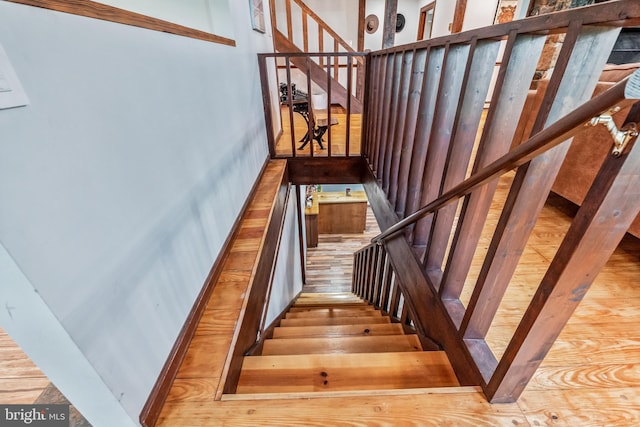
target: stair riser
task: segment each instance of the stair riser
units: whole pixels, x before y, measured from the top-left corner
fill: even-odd
[[[295,327],[278,327],[274,329],[273,335],[272,339],[305,338],[312,338],[354,336],[402,335],[405,334],[400,324],[390,324],[374,324],[352,325],[317,326]]]
[[[312,326],[335,325],[345,325],[372,324],[379,324],[390,323],[389,317],[342,317],[340,318],[313,318],[291,319],[282,319],[280,323],[280,327],[293,326]]]
[[[347,317],[382,316],[381,311],[357,310],[333,309],[323,309],[325,310],[320,310],[296,312],[288,312],[285,317],[286,319],[303,318],[326,318]]]
[[[423,351],[420,342],[416,335],[395,335],[391,336],[353,337],[331,338],[305,338],[282,340],[267,340],[264,345],[261,355],[286,355],[309,354],[369,353],[384,352],[400,352]]]

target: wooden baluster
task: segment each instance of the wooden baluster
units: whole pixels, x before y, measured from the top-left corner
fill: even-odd
[[[309,52],[308,33],[308,26],[307,13],[304,9],[301,11],[302,15],[302,22],[303,42],[304,52]]]
[[[291,0],[285,0],[286,17],[287,27],[287,34],[289,41],[293,42],[293,34],[292,15],[291,4]]]
[[[384,97],[384,83],[386,76],[386,56],[375,56],[373,59],[375,65],[374,82],[374,89],[373,111],[371,114],[371,123],[368,129],[373,129],[372,135],[371,150],[369,161],[374,175],[377,176],[378,172],[377,168],[379,156],[380,144],[380,132],[382,120],[382,105]]]
[[[466,338],[484,338],[489,328],[517,265],[532,230],[570,145],[570,140],[529,161],[527,165],[521,166],[517,172],[484,262],[461,328]],[[557,93],[546,122],[547,126],[572,111],[581,104],[590,99],[602,69],[617,38],[620,29],[600,28],[586,28],[580,35],[580,23],[572,23],[564,42],[559,58],[565,59],[558,62],[546,93],[552,98],[557,87]]]
[[[403,301],[401,313],[400,318],[400,322],[403,326],[404,327],[405,325],[409,325],[410,321],[411,321],[409,317],[409,305]]]
[[[362,284],[362,251],[356,252],[354,263],[354,274],[355,278],[353,286],[355,295],[362,296],[361,290]]]
[[[640,210],[640,145],[637,141],[626,149],[621,157],[608,156],[603,164],[542,281],[487,387],[486,393],[491,402],[510,402],[515,401],[531,378],[598,274],[611,255]],[[640,97],[636,88],[632,97]]]
[[[509,34],[492,98],[479,145],[473,170],[476,171],[492,162],[509,151],[510,146],[537,62],[545,40],[545,36],[537,35],[517,35],[515,30]],[[445,298],[458,299],[464,285],[499,180],[495,179],[466,196],[442,280],[447,289]],[[491,63],[495,58],[487,58]]]
[[[385,259],[385,253],[380,245],[375,245],[375,249],[377,256],[374,278],[373,292],[371,301],[377,308],[380,300],[380,294],[381,290],[382,280],[383,267]]]
[[[382,182],[386,145],[386,137],[389,120],[388,119],[390,110],[392,85],[386,83],[393,78],[393,67],[395,54],[389,54],[385,56],[385,61],[384,66],[385,70],[384,77],[386,79],[382,81],[382,86],[383,90],[380,108],[378,130],[378,136],[377,140],[378,146],[378,154],[377,163],[375,166],[376,176],[378,183]]]
[[[358,295],[362,298],[364,298],[365,293],[366,281],[365,283],[366,275],[366,250],[362,250],[360,254],[360,268],[359,266],[360,274],[360,279],[359,277],[360,284],[359,289],[359,293]]]
[[[350,141],[351,119],[351,103],[353,82],[353,63],[354,57],[350,53],[347,57],[347,95],[348,93],[346,104],[346,115],[345,154],[346,158],[350,156]],[[363,152],[362,145],[363,147],[364,142],[361,137],[361,152]]]
[[[333,76],[336,81],[339,81],[339,67],[340,65],[339,56],[336,56],[335,60]],[[334,52],[339,52],[339,44],[337,39],[334,39]]]
[[[356,275],[356,280],[354,284],[355,293],[358,297],[362,296],[361,290],[362,286],[362,260],[363,254],[361,250],[356,253],[355,261],[354,261],[357,266]]]
[[[276,155],[275,145],[276,145],[275,137],[273,133],[273,119],[271,109],[271,97],[270,84],[267,70],[266,61],[267,56],[262,55],[258,56],[260,79],[261,81],[262,97],[264,109],[267,140],[269,149],[270,157],[275,159]]]
[[[393,284],[393,289],[390,302],[389,316],[394,319],[398,319],[398,313],[399,305],[401,294],[400,284],[398,282],[398,278],[394,273],[392,282]]]
[[[392,279],[393,274],[391,264],[388,256],[385,249],[385,260],[383,272],[383,277],[381,295],[380,306],[384,312],[388,312],[390,308],[388,308],[391,295]]]
[[[318,23],[318,52],[320,53],[324,53],[324,39],[323,28]],[[320,55],[319,62],[320,67],[322,67],[324,63],[324,58]]]
[[[369,271],[368,270],[368,265],[370,261],[370,254],[369,247],[363,248],[362,272],[362,286],[361,297],[366,300],[368,281],[369,276],[368,275]]]
[[[356,57],[358,58],[364,59],[364,63],[363,67],[365,71],[368,90],[364,93],[362,101],[363,109],[361,119],[361,123],[359,135],[360,146],[357,154],[361,155],[370,165],[369,154],[371,151],[371,128],[369,124],[371,122],[371,118],[373,98],[371,93],[372,77],[372,66],[371,55],[367,53],[363,56]]]
[[[387,115],[388,124],[386,132],[384,135],[385,153],[382,176],[382,186],[383,190],[387,196],[389,195],[390,173],[394,144],[395,129],[398,118],[398,105],[401,94],[399,89],[401,85],[401,80],[404,64],[403,58],[404,52],[398,52],[394,55],[393,68],[393,79],[391,83],[391,98],[389,104],[389,111]]]
[[[312,84],[310,75],[311,65],[311,60],[309,56],[305,57],[306,65],[306,70],[308,102],[308,127],[307,125],[308,133],[308,142],[310,149],[310,156],[314,158],[314,129],[315,119],[312,106]]]
[[[376,245],[370,245],[370,261],[368,265],[369,273],[368,279],[367,296],[367,301],[373,302],[375,283],[376,271],[378,260],[378,256],[379,254],[377,250]]]
[[[500,45],[499,41],[485,41],[476,43],[474,39],[470,46],[470,55],[473,59],[468,61],[464,72],[462,100],[459,104],[453,129],[451,149],[447,157],[445,176],[443,182],[441,193],[449,190],[459,183],[465,178],[482,114],[482,110],[486,99],[495,66],[493,61],[486,58],[497,58]],[[446,206],[435,214],[431,241],[444,242],[449,240],[456,213],[457,204],[454,203]],[[447,248],[446,245],[431,245],[427,247],[427,259],[425,264],[428,270],[441,269]],[[440,290],[443,297],[446,293],[444,285]]]
[[[389,150],[388,143],[389,128],[392,123],[390,118],[392,110],[391,106],[395,95],[394,90],[396,79],[396,59],[397,53],[392,53],[387,56],[386,69],[386,80],[384,83],[384,96],[382,104],[382,109],[380,139],[380,145],[378,163],[376,169],[378,173],[376,178],[382,187],[386,178],[384,171],[384,167]]]
[[[290,130],[291,148],[293,157],[297,156],[296,144],[295,129],[294,122],[293,99],[293,94],[291,82],[291,68],[290,57],[286,55],[285,60],[286,68],[287,92],[288,96],[289,118]]]
[[[413,153],[410,165],[405,206],[405,217],[414,212],[419,208],[420,197],[422,189],[422,182],[428,145],[428,136],[431,132],[438,89],[442,74],[442,69],[444,58],[444,48],[438,47],[430,50],[426,58],[425,73],[422,83],[422,87],[415,132],[414,136],[412,153]]]
[[[445,50],[444,70],[439,90],[433,126],[429,141],[420,202],[420,206],[424,206],[441,195],[442,180],[445,172],[447,156],[450,150],[451,138],[461,96],[464,74],[458,71],[465,69],[466,65],[472,59],[472,53],[468,44],[451,47],[447,46]],[[429,215],[418,221],[414,227],[413,240],[413,246],[417,249],[417,253],[426,253],[426,247],[429,241],[433,215]],[[444,241],[434,243],[444,245],[448,244],[448,236]]]
[[[408,187],[410,166],[412,161],[414,140],[416,128],[418,112],[425,75],[425,69],[426,61],[429,52],[429,48],[424,49],[414,50],[414,57],[412,61],[412,68],[409,91],[405,116],[400,160],[398,174],[398,186],[394,208],[400,218],[404,218]]]
[[[413,77],[414,63],[413,59],[415,54],[415,50],[405,51],[402,66],[398,104],[396,108],[396,121],[393,139],[393,146],[390,164],[389,177],[389,194],[388,199],[393,206],[396,203],[399,183],[398,179],[401,157],[406,154],[403,151],[403,140],[410,93],[411,81]]]
[[[364,103],[364,93],[365,71],[365,67],[364,62],[356,61],[356,93],[355,95],[357,99]]]
[[[327,71],[327,106],[326,104],[327,110],[327,143],[328,147],[327,148],[328,152],[327,153],[328,157],[332,157],[332,137],[331,114],[331,107],[332,103],[331,101],[332,83],[332,79],[329,73]],[[329,70],[331,66],[331,61],[333,60],[337,62],[339,57],[333,56],[327,56],[327,70]]]
[[[397,192],[397,177],[403,130],[407,104],[409,84],[411,73],[413,58],[413,51],[404,51],[398,53],[396,57],[396,71],[393,91],[394,95],[392,103],[392,113],[390,117],[391,122],[387,139],[388,148],[384,171],[383,190],[393,205]]]

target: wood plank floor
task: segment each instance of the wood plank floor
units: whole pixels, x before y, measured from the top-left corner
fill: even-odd
[[[444,425],[493,426],[640,426],[640,286],[636,285],[640,274],[640,241],[628,236],[620,245],[552,349],[518,402],[510,404],[490,405],[476,388],[468,387],[452,390],[417,390],[372,395],[365,392],[346,394],[322,394],[312,398],[307,394],[284,395],[277,399],[267,396],[253,400],[237,396],[224,396],[221,401],[212,401],[213,395],[195,384],[182,390],[180,401],[174,399],[166,404],[159,425],[223,425],[246,426],[296,425],[313,426],[338,425],[350,426],[389,425],[439,426]],[[516,273],[505,304],[501,307],[496,325],[491,328],[489,340],[499,354],[541,275],[551,259],[576,208],[562,198],[551,195],[546,205]],[[350,288],[350,273],[353,251],[367,244],[378,231],[373,216],[369,213],[366,235],[320,235],[318,247],[308,251],[306,292],[344,292]],[[485,250],[498,217],[493,211],[478,253]],[[510,184],[511,174],[502,180],[495,208],[502,203]],[[470,283],[480,266],[476,261]]]
[[[368,205],[367,212],[366,224],[364,233],[346,234],[319,234],[317,247],[307,249],[306,282],[302,292],[350,292],[351,288],[353,261],[353,255],[356,251],[369,244],[372,238],[381,233],[371,209]]]
[[[444,425],[493,426],[640,426],[640,274],[640,241],[628,236],[622,242],[599,276],[517,403],[490,406],[476,388],[465,387],[455,392],[439,390],[417,390],[379,394],[322,395],[313,399],[303,395],[284,396],[280,399],[242,400],[232,396],[222,400],[215,400],[226,349],[230,343],[232,330],[240,312],[242,288],[233,285],[225,292],[217,292],[210,305],[224,300],[228,309],[220,309],[203,319],[200,331],[193,344],[202,349],[201,355],[189,356],[164,408],[158,425],[173,427],[177,425],[202,426],[222,425],[241,426],[301,425],[308,426],[340,425],[345,426],[388,425],[440,426]],[[523,256],[508,294],[509,302],[501,307],[498,323],[490,329],[489,341],[499,352],[531,293],[526,277],[538,277],[555,252],[574,208],[562,198],[551,196],[536,226],[529,246]],[[319,275],[325,267],[351,262],[353,250],[338,249],[338,239],[356,238],[335,235],[326,237],[331,246],[315,261],[310,250],[308,275],[316,265]],[[311,273],[306,289],[318,292],[343,291],[350,276],[335,272],[314,278]],[[0,398],[4,404],[15,397],[5,392]],[[6,381],[0,388],[29,389],[21,385],[8,386]],[[9,378],[8,363],[2,364],[2,375]],[[239,272],[228,281],[247,277],[248,273]],[[206,375],[188,373],[189,369],[207,371]],[[365,244],[370,237],[358,236]],[[2,361],[8,360],[7,353],[2,353]],[[2,341],[4,347],[10,347],[7,341]],[[501,191],[509,187],[505,181]]]
[[[281,107],[282,127],[282,133],[276,142],[276,154],[279,156],[291,156],[294,150],[297,156],[310,156],[311,152],[310,143],[303,150],[297,150],[302,144],[300,141],[306,133],[308,129],[308,125],[302,116],[297,113],[293,114],[294,123],[293,130],[293,142],[296,149],[292,150],[291,127],[289,115],[289,109],[286,105]],[[331,156],[346,156],[346,143],[347,119],[345,110],[341,107],[337,106],[332,106],[332,118],[338,119],[338,124],[331,126],[325,135],[323,139],[324,150],[320,148],[318,144],[314,142],[313,153],[314,157],[327,157],[331,151]],[[349,129],[349,155],[360,155],[361,125],[362,114],[351,114]],[[331,141],[329,141],[329,132],[331,135]]]

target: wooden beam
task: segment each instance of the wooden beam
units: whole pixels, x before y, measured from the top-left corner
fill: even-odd
[[[364,25],[366,9],[366,0],[359,0],[358,13],[358,24],[357,47],[357,52],[364,52],[364,36],[365,30]]]
[[[393,47],[395,39],[397,16],[397,8],[398,0],[385,0],[385,7],[383,28],[382,49]]]
[[[451,25],[451,33],[458,33],[462,31],[466,9],[467,4],[467,0],[457,0],[456,3],[454,13],[453,21]]]
[[[328,184],[351,183],[361,183],[365,162],[363,157],[334,157],[330,158],[322,157],[311,158],[307,157],[298,157],[294,159],[288,159],[289,177],[292,183],[297,184]]]

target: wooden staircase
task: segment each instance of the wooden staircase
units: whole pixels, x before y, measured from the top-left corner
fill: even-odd
[[[388,390],[460,386],[445,353],[441,351],[424,351],[416,334],[405,334],[402,326],[350,293],[330,293],[323,294],[303,293],[274,330],[272,338],[265,341],[261,356],[245,356],[236,392],[240,394],[257,393],[336,392],[363,390]]]

